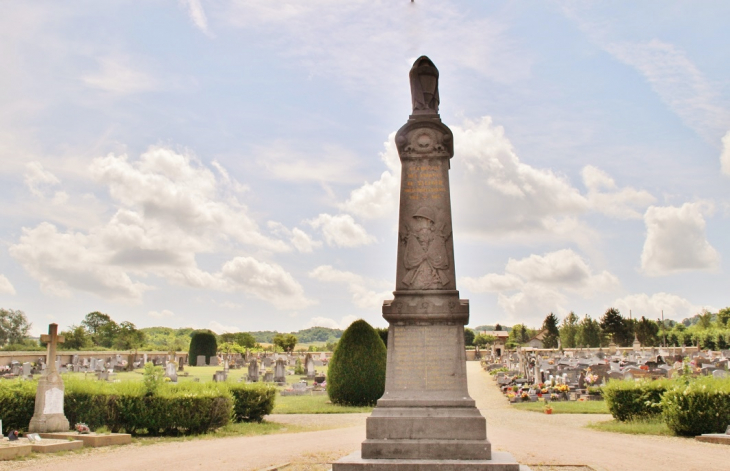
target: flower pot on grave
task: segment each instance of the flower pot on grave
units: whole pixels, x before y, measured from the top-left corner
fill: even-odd
[[[552,414],[553,410],[551,409],[546,409],[545,412],[547,414]]]

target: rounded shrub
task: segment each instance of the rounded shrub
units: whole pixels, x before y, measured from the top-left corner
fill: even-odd
[[[208,364],[211,356],[215,356],[217,353],[217,337],[211,330],[198,330],[191,333],[191,338],[188,361],[190,366],[206,366],[204,365],[197,365],[197,357],[200,355],[204,355],[206,360],[206,364]]]
[[[684,382],[679,382],[673,387],[667,390],[662,398],[662,411],[665,422],[671,431],[676,435],[693,436],[709,433],[723,433],[730,422],[730,378],[718,379],[710,377],[704,377],[691,380],[688,384]]]
[[[373,405],[384,394],[387,351],[385,345],[376,331],[365,321],[361,319],[352,323],[344,332],[333,354],[328,367],[327,388],[330,399],[333,404],[359,406]]]
[[[612,380],[602,387],[603,396],[610,412],[615,419],[621,421],[642,420],[657,416],[662,413],[661,402],[662,396],[671,384],[670,380],[639,381],[629,380]]]

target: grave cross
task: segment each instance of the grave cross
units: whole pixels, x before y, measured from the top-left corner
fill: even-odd
[[[40,340],[47,343],[47,363],[49,367],[48,373],[56,372],[56,351],[57,343],[64,343],[65,337],[57,335],[58,325],[53,323],[49,325],[49,334],[45,334],[41,335]]]

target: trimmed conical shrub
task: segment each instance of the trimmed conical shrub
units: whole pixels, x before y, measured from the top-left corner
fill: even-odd
[[[217,339],[215,333],[209,330],[200,330],[192,332],[191,339],[189,350],[188,362],[190,366],[207,366],[205,365],[197,365],[197,357],[200,355],[205,355],[206,364],[208,364],[211,356],[215,356],[217,353]]]
[[[333,404],[360,406],[373,405],[383,395],[385,387],[386,360],[387,354],[385,345],[376,331],[365,321],[361,319],[352,323],[344,332],[337,345],[329,364],[327,379],[327,391]]]

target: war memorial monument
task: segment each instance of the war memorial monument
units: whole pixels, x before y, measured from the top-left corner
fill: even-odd
[[[460,298],[455,279],[450,193],[448,173],[453,152],[453,133],[441,121],[439,114],[438,70],[429,58],[422,56],[416,60],[409,74],[413,109],[408,121],[396,134],[395,140],[402,166],[400,196],[395,299],[383,302],[383,316],[389,323],[385,392],[366,423],[366,438],[360,450],[333,463],[333,471],[454,471],[458,470],[527,471],[527,467],[519,465],[509,453],[492,451],[486,433],[486,422],[467,391],[464,327],[469,321],[469,302]]]

